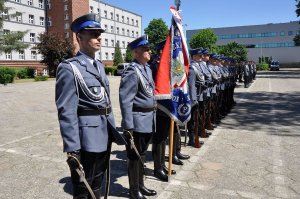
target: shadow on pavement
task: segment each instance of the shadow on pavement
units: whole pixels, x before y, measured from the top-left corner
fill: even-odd
[[[73,191],[72,183],[71,181],[71,177],[65,177],[59,180],[60,185],[61,184],[65,184],[63,188],[64,191],[69,194],[72,195]]]
[[[283,68],[279,70],[281,71],[259,71],[258,74],[260,78],[278,78],[282,79],[295,78],[299,78],[300,76],[300,68],[292,68],[294,69],[287,68]]]

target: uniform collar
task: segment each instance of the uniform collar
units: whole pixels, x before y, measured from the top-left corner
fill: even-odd
[[[95,60],[95,59],[92,58],[86,54],[81,51],[78,52],[82,55],[93,65],[93,64]]]

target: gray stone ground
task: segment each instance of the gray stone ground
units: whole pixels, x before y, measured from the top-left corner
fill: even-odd
[[[167,199],[186,198],[192,199],[205,198],[229,199],[242,198],[300,198],[300,78],[300,69],[283,69],[278,72],[260,72],[257,79],[250,88],[244,88],[240,83],[236,89],[236,97],[237,104],[231,112],[212,133],[210,138],[204,139],[205,145],[200,149],[182,147],[182,152],[191,155],[191,159],[185,162],[184,166],[173,166],[177,171],[177,175],[172,176],[168,183],[157,181],[152,175],[153,164],[149,147],[147,166],[148,175],[146,181],[146,185],[157,190],[159,195],[151,198]],[[70,194],[72,190],[70,182],[68,167],[65,162],[66,156],[62,152],[62,143],[59,131],[54,100],[54,91],[55,81],[12,84],[6,86],[0,85],[0,199],[24,198],[63,199],[72,198]],[[123,146],[113,145],[112,168],[111,198],[126,198],[128,189],[126,165],[126,154]],[[119,77],[110,77],[113,108],[118,126],[121,120],[118,102],[118,95]]]

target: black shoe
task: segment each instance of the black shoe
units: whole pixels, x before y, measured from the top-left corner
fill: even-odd
[[[146,197],[139,191],[135,191],[137,192],[130,191],[129,194],[129,198],[132,199],[146,199]]]
[[[172,163],[176,165],[183,165],[183,162],[179,159],[178,158],[176,155],[172,158]]]
[[[185,160],[191,158],[189,157],[191,156],[182,154],[179,152],[175,154],[177,155],[176,156],[180,159]]]
[[[166,173],[165,173],[163,169],[159,169],[161,170],[154,170],[154,176],[160,180],[164,182],[168,182],[168,177]]]
[[[140,188],[140,192],[144,195],[149,196],[154,196],[158,193],[154,190],[149,189],[144,186],[139,185],[141,186],[138,188]]]
[[[168,169],[164,164],[162,167],[164,172],[167,174],[168,174]],[[175,170],[171,170],[171,175],[175,175],[176,173],[176,171]]]

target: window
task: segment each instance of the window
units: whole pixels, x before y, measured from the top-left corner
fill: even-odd
[[[40,17],[40,25],[43,26],[44,26],[44,17]]]
[[[65,38],[69,38],[69,32],[65,32],[64,35]]]
[[[134,31],[132,31],[132,37],[134,37]]]
[[[138,20],[136,20],[136,25],[138,28]]]
[[[107,25],[104,25],[104,28],[106,32],[107,30]]]
[[[50,10],[51,9],[51,5],[50,0],[47,0],[47,9]]]
[[[114,58],[114,53],[111,53],[111,56],[113,60]]]
[[[69,19],[69,15],[67,14],[64,15],[64,20],[68,20]]]
[[[90,13],[93,13],[93,6],[90,6]]]
[[[119,14],[116,14],[116,20],[119,21]]]
[[[28,5],[32,6],[33,4],[33,0],[28,0]]]
[[[52,26],[52,22],[51,17],[48,17],[48,26]]]
[[[29,22],[30,24],[34,24],[34,15],[29,15]]]
[[[47,76],[48,74],[48,70],[47,69],[43,69],[43,76]]]
[[[35,42],[35,33],[30,33],[30,42]]]
[[[6,9],[5,9],[2,14],[2,15],[5,20],[9,20],[8,10]]]
[[[129,30],[127,30],[127,36],[130,36]]]
[[[69,23],[65,23],[64,26],[64,28],[65,30],[69,29]]]
[[[127,17],[127,24],[129,24],[129,17]]]
[[[122,16],[122,21],[124,24],[124,16]]]
[[[114,40],[111,40],[111,46],[114,47]]]
[[[134,19],[132,19],[132,25],[134,25]]]
[[[294,34],[293,31],[288,31],[288,35],[291,36]]]
[[[136,33],[136,37],[140,36],[139,35],[138,30]]]
[[[125,41],[122,41],[122,47],[125,48]]]
[[[5,53],[5,56],[6,60],[11,60],[12,58],[12,54],[10,53]]]
[[[10,30],[4,29],[3,30],[3,34],[6,35],[10,33]]]
[[[105,46],[108,46],[108,39],[105,39]]]
[[[116,33],[119,34],[119,27],[116,28]]]
[[[107,18],[107,11],[104,11],[104,17]]]
[[[15,2],[20,3],[22,1],[20,0],[15,0]]]
[[[97,8],[97,14],[100,14],[100,10],[101,9]]]
[[[285,32],[283,30],[281,33],[280,31],[280,36],[285,36]]]
[[[111,27],[111,33],[115,32],[114,31],[114,27],[112,25]]]
[[[110,14],[111,16],[112,21],[114,19],[113,12],[111,12]]]
[[[68,9],[68,5],[64,5],[64,11],[67,11]]]
[[[16,15],[16,21],[18,22],[22,22],[22,13],[18,12],[16,12],[17,17]]]
[[[37,55],[36,51],[31,51],[31,59],[37,60],[35,59],[37,59]]]
[[[36,68],[34,71],[34,76],[37,76],[38,72]]]
[[[39,0],[39,8],[43,8],[43,3],[44,5],[43,1],[44,0]]]
[[[125,35],[125,30],[126,29],[122,28],[122,35]]]
[[[19,58],[20,60],[24,60],[25,59],[25,55],[24,50],[20,50],[22,51],[19,51]]]
[[[106,60],[110,59],[109,58],[108,53],[106,51],[105,56]]]

